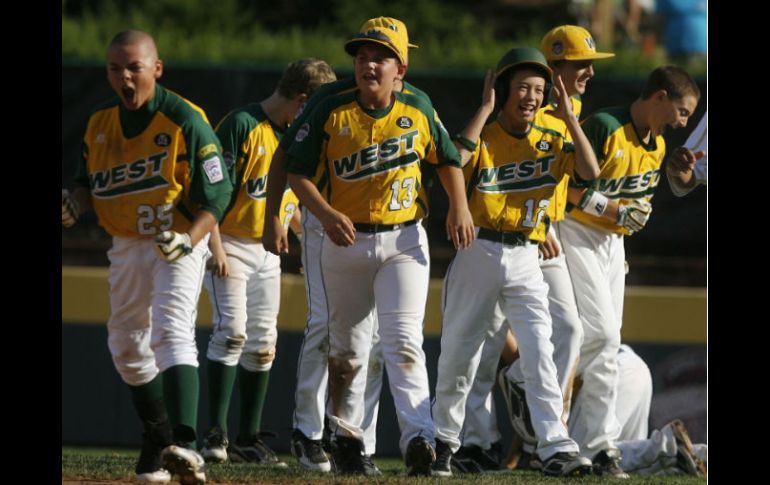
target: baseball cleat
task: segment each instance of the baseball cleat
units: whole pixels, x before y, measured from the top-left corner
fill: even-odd
[[[313,440],[309,438],[303,433],[299,429],[295,429],[292,434],[291,445],[291,451],[293,455],[298,461],[301,466],[307,470],[321,472],[331,472],[331,464],[327,456],[322,447],[321,440]]]

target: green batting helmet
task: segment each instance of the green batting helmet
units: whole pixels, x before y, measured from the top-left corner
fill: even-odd
[[[531,65],[537,69],[544,71],[546,82],[551,82],[552,71],[543,55],[538,49],[530,48],[513,48],[506,53],[500,60],[496,68],[496,74],[499,78],[502,73],[511,68],[524,65]]]
[[[543,74],[546,83],[551,83],[552,71],[543,55],[539,50],[532,48],[513,48],[506,53],[500,60],[496,68],[496,73],[497,79],[495,83],[496,99],[496,103],[500,108],[506,103],[509,93],[509,85],[513,70],[517,68],[530,67]]]

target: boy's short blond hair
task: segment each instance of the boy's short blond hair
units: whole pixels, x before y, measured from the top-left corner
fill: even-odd
[[[283,97],[289,99],[301,94],[306,94],[309,98],[317,88],[322,85],[337,80],[336,76],[329,64],[322,60],[314,58],[305,58],[290,64],[284,71],[281,78],[278,83],[276,90]]]

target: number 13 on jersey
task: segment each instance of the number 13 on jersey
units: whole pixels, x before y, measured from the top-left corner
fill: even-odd
[[[390,211],[395,211],[403,209],[408,209],[414,203],[414,193],[415,177],[408,177],[402,180],[394,180],[391,185],[391,194],[389,208]],[[402,188],[405,193],[403,198],[400,197]]]

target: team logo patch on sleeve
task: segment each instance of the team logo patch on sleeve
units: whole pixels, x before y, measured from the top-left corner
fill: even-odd
[[[548,152],[551,148],[551,143],[546,140],[541,140],[536,144],[536,148],[541,151]]]
[[[404,129],[410,128],[413,126],[413,122],[409,117],[405,116],[400,116],[396,121],[397,126]]]
[[[210,183],[215,183],[220,181],[224,179],[223,170],[222,172],[221,163],[219,157],[215,156],[203,162],[203,167],[208,179]]]
[[[202,159],[206,157],[209,154],[217,151],[217,146],[214,144],[208,144],[201,148],[198,152],[198,157]]]
[[[155,144],[161,147],[165,147],[170,145],[171,139],[170,135],[169,135],[165,133],[159,133],[159,134],[155,136],[154,140]]]
[[[307,136],[309,134],[310,128],[309,124],[308,123],[304,123],[299,129],[296,134],[295,139],[296,142],[300,142],[304,140]]]

